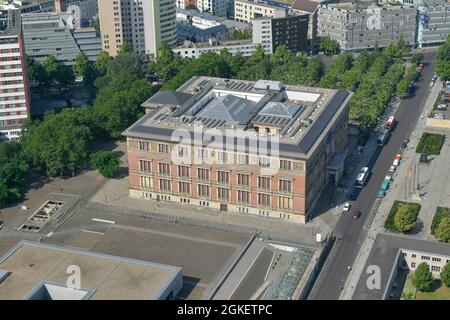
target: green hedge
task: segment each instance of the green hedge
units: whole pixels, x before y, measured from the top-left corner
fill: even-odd
[[[422,136],[418,144],[416,149],[416,153],[426,153],[430,155],[439,155],[443,144],[445,139],[444,135],[428,133],[425,132]]]
[[[384,226],[386,230],[393,231],[398,231],[395,225],[395,213],[396,215],[398,205],[403,203],[407,205],[409,210],[414,212],[416,218],[416,220],[419,213],[421,206],[420,204],[416,203],[412,203],[404,202],[396,200],[393,205],[390,211],[388,218],[386,219],[385,226]]]
[[[431,234],[434,235],[435,231],[439,224],[442,219],[443,218],[449,216],[450,216],[450,208],[440,207],[438,207],[433,218],[431,228]]]

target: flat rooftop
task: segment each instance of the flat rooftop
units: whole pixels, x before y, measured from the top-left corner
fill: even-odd
[[[261,136],[277,134],[279,139],[279,147],[280,153],[296,155],[301,154],[307,155],[317,141],[328,132],[327,127],[333,124],[333,119],[341,114],[345,107],[350,96],[348,92],[339,90],[286,85],[281,82],[265,80],[249,81],[199,76],[190,79],[176,91],[160,92],[144,102],[143,107],[148,108],[148,113],[124,132],[124,136],[170,142],[173,130],[184,129],[193,134],[194,130],[200,128],[204,129],[233,130],[241,129],[257,140]],[[270,128],[274,130],[269,133],[263,132],[256,133],[255,128]],[[208,145],[210,141],[203,144]]]
[[[31,294],[36,287],[43,283],[56,287],[64,288],[69,276],[66,272],[68,267],[72,265],[79,266],[81,273],[81,289],[91,292],[89,299],[113,300],[156,299],[178,276],[181,280],[181,268],[172,266],[102,254],[75,249],[25,241],[21,241],[0,259],[0,270],[9,273],[0,283],[0,300],[22,300]]]
[[[409,250],[422,253],[450,256],[450,245],[446,243],[433,241],[429,241],[408,237],[402,237],[385,234],[378,234],[366,263],[364,270],[367,270],[368,266],[375,265],[380,267],[381,277],[381,289],[369,289],[366,284],[368,277],[372,275],[364,271],[358,283],[352,298],[354,300],[382,300],[387,286],[389,282],[392,272],[397,264],[396,260],[401,250]]]

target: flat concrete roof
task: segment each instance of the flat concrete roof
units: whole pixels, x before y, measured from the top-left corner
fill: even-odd
[[[388,283],[395,266],[398,255],[401,250],[409,250],[424,253],[440,255],[446,256],[450,256],[450,244],[441,242],[422,240],[410,237],[384,234],[378,234],[367,261],[352,298],[354,300],[382,300]],[[379,266],[381,274],[381,289],[369,289],[366,284],[368,278],[371,274],[366,273],[367,268],[371,265]]]
[[[57,246],[26,241],[21,241],[0,259],[0,269],[11,273],[0,285],[0,300],[22,300],[41,282],[55,283],[65,285],[70,274],[66,273],[68,266],[73,265],[79,266],[81,273],[81,289],[89,289],[94,291],[90,299],[111,300],[158,299],[163,291],[180,275],[181,279],[181,268],[177,267],[97,253]]]

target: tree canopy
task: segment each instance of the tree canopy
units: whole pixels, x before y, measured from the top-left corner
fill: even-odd
[[[320,38],[320,42],[319,46],[321,51],[323,51],[325,55],[330,55],[338,54],[340,50],[340,48],[339,43],[335,40],[327,36]]]
[[[100,151],[91,155],[91,162],[93,167],[99,171],[102,176],[106,177],[113,177],[116,170],[120,164],[117,156],[114,152],[108,151]]]
[[[398,231],[403,232],[409,231],[410,230],[415,226],[416,222],[416,215],[411,209],[410,211],[408,207],[406,204],[400,203],[397,207],[397,208],[394,219],[394,223]]]
[[[445,266],[443,268],[440,274],[442,283],[448,287],[450,287],[450,262],[447,262]]]
[[[412,283],[417,290],[422,291],[430,291],[432,287],[432,284],[434,280],[431,272],[427,263],[425,262],[421,262],[417,267],[411,279]]]
[[[439,47],[437,56],[435,69],[437,74],[441,77],[445,79],[450,79],[450,33],[447,37],[445,42]]]
[[[439,240],[447,242],[450,242],[450,217],[448,216],[446,216],[441,219],[434,233],[434,234]]]

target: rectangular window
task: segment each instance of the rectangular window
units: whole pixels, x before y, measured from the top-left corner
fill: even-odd
[[[169,145],[165,144],[158,144],[158,152],[161,153],[169,153]]]
[[[230,189],[226,188],[224,188],[218,187],[217,189],[218,195],[218,199],[221,200],[230,200]]]
[[[198,196],[201,197],[209,197],[210,195],[210,187],[206,185],[198,185]]]
[[[432,260],[434,262],[441,262],[441,258],[433,257]]]
[[[421,256],[421,259],[424,260],[430,260],[430,257],[428,256]]]
[[[160,179],[159,182],[159,186],[160,190],[165,191],[171,191],[171,180],[165,179]]]
[[[229,163],[230,157],[228,153],[226,152],[221,151],[217,153],[217,157],[218,163],[223,163],[221,164]]]
[[[197,179],[201,180],[205,180],[208,181],[209,179],[209,169],[199,168],[197,168]]]
[[[292,170],[292,161],[286,160],[280,160],[280,169],[288,170]]]
[[[266,157],[259,157],[259,166],[264,167],[270,167],[270,158]]]
[[[169,175],[170,175],[170,164],[166,163],[164,163],[160,162],[159,164],[158,162],[159,172],[160,174]]]
[[[279,191],[282,192],[292,192],[292,181],[289,180],[279,179]]]
[[[265,194],[259,193],[257,195],[258,201],[258,205],[263,206],[270,206],[271,202],[270,200],[271,196],[269,194]]]
[[[204,160],[208,159],[208,150],[200,148],[197,148],[196,153],[196,158]]]
[[[151,187],[151,182],[150,177],[142,176],[140,176],[140,186],[144,188],[151,188],[152,186]]]
[[[151,172],[151,162],[148,160],[139,160],[139,170],[145,172]]]
[[[278,207],[282,209],[291,209],[292,207],[292,199],[287,197],[280,197],[282,196],[278,197]]]
[[[413,270],[416,266],[416,263],[414,262],[411,263],[411,267]]]
[[[237,175],[238,185],[241,186],[250,186],[250,176],[247,174],[238,173]]]
[[[250,201],[250,192],[246,191],[238,190],[237,193],[238,198],[238,202],[245,203],[249,203]]]
[[[431,271],[434,272],[440,272],[441,268],[438,266],[431,266]]]
[[[265,177],[258,177],[258,188],[263,189],[270,190],[271,188],[271,178]]]
[[[179,193],[190,194],[190,183],[184,182],[178,182],[178,191]]]
[[[181,157],[188,157],[189,155],[189,148],[184,146],[179,146],[177,147],[178,151],[178,156]]]
[[[225,184],[229,184],[230,182],[230,172],[226,171],[218,171],[217,174],[217,182],[220,183]]]
[[[142,150],[148,151],[150,150],[150,146],[149,142],[141,141],[139,141],[139,149]]]
[[[181,177],[189,177],[190,175],[190,168],[187,166],[178,166],[178,176]]]
[[[237,158],[238,160],[238,164],[244,165],[248,165],[249,163],[249,155],[242,154],[238,154]]]

